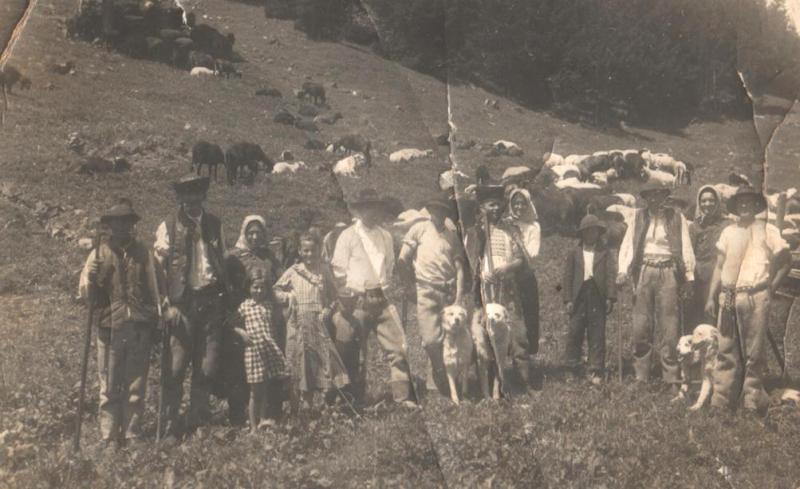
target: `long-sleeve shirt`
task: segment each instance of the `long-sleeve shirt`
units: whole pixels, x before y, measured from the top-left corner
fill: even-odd
[[[356,292],[362,293],[368,288],[379,287],[383,289],[388,288],[394,268],[394,245],[392,237],[387,231],[378,226],[367,228],[359,220],[344,230],[338,238],[331,262],[334,276],[339,279],[344,278],[346,287]]]
[[[189,287],[196,290],[204,287],[210,284],[214,281],[214,274],[204,239],[194,239],[194,247],[188,280]],[[171,247],[167,222],[163,221],[156,230],[156,239],[154,245],[154,253],[159,263],[163,264],[165,258],[169,255]],[[201,224],[202,214],[196,218],[187,214],[188,217],[193,220],[199,229]],[[221,241],[224,242],[224,235]]]
[[[652,215],[644,240],[644,256],[654,258],[662,257],[667,258],[672,257],[667,237],[666,220],[662,215]],[[681,223],[681,237],[682,259],[684,266],[686,281],[694,281],[695,259],[687,222],[683,215],[676,213]],[[636,218],[634,217],[626,232],[620,247],[618,265],[620,274],[628,275],[635,255],[634,244],[634,236],[637,231],[635,228]],[[638,210],[637,212],[648,212],[648,210]]]

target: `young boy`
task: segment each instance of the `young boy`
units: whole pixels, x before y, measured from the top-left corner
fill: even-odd
[[[359,402],[363,400],[365,389],[365,370],[363,365],[366,360],[366,354],[362,354],[362,343],[361,338],[363,325],[355,313],[357,307],[358,297],[355,293],[345,287],[337,291],[337,299],[329,313],[324,319],[334,343],[336,349],[344,364],[351,382],[348,386],[344,387],[343,391]],[[332,401],[332,395],[327,400]]]
[[[718,293],[719,315],[717,321],[720,330],[719,353],[714,380],[714,388],[711,404],[714,408],[735,407],[739,398],[739,386],[735,385],[741,369],[744,369],[742,391],[744,410],[765,415],[769,400],[762,382],[766,371],[766,334],[772,295],[790,269],[789,247],[777,227],[755,217],[767,208],[766,200],[761,193],[750,187],[741,187],[728,203],[729,212],[738,216],[738,221],[724,229],[717,243],[718,257],[711,281],[706,313],[713,317],[717,308],[715,301]]]
[[[461,303],[464,286],[464,259],[463,246],[458,237],[457,233],[446,226],[446,219],[454,212],[454,203],[445,198],[429,200],[425,205],[431,219],[414,224],[404,238],[398,261],[399,267],[408,268],[413,255],[413,270],[416,277],[417,311],[417,320],[422,341],[430,360],[427,378],[427,390],[432,391],[437,390],[443,395],[447,396],[449,390],[444,369],[443,348],[444,333],[442,328],[441,317],[442,310],[449,305]]]
[[[577,377],[580,368],[583,337],[587,336],[589,359],[589,379],[594,386],[602,383],[605,355],[605,330],[606,316],[611,313],[616,299],[615,279],[617,270],[615,254],[608,251],[600,239],[605,230],[603,223],[594,215],[587,215],[582,220],[578,231],[580,240],[578,245],[568,254],[563,279],[563,295],[567,312],[570,318],[565,354],[566,364]]]

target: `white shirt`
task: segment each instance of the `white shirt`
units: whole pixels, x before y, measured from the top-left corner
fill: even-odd
[[[666,231],[663,218],[651,216],[650,223],[645,239],[644,255],[672,257],[666,237]],[[629,275],[635,251],[633,246],[636,218],[639,212],[648,212],[648,209],[637,209],[627,229],[619,251],[619,274]],[[695,259],[687,222],[682,214],[677,213],[681,221],[682,258],[684,265],[686,281],[694,281]]]
[[[583,280],[585,281],[589,280],[593,278],[593,268],[594,250],[590,250],[584,247],[582,251],[583,255],[583,268],[584,266]]]
[[[188,284],[190,288],[195,290],[200,289],[210,284],[214,281],[214,275],[205,243],[201,238],[194,241],[194,249],[192,255],[188,280]],[[166,221],[163,221],[159,226],[156,232],[156,240],[154,244],[154,253],[160,264],[163,264],[165,259],[169,256],[171,249],[170,239]],[[198,218],[195,218],[187,214],[187,215],[199,228],[202,217],[202,213]],[[224,236],[221,241],[224,243]]]
[[[394,266],[394,246],[392,237],[387,231],[378,226],[368,228],[363,225],[359,219],[354,224],[343,231],[337,240],[331,263],[335,278],[345,278],[347,288],[357,292],[364,292],[367,288],[378,287],[385,289],[389,286]]]
[[[724,287],[753,287],[762,285],[769,282],[771,261],[775,255],[788,248],[788,244],[781,236],[777,227],[762,220],[755,220],[751,225],[744,227],[735,224],[731,224],[723,230],[717,243],[717,250],[724,255],[724,259],[721,277],[721,282]]]
[[[539,222],[527,223],[515,220],[514,225],[519,227],[522,237],[523,243],[527,256],[531,259],[538,256],[540,250],[541,234]]]
[[[456,272],[455,261],[463,258],[463,245],[459,240],[457,234],[446,227],[440,232],[429,219],[413,225],[402,241],[404,245],[415,251],[413,263],[417,279],[436,284],[446,284],[456,279]]]

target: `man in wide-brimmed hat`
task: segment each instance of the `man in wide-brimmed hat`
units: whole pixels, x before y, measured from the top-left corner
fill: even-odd
[[[430,220],[423,220],[413,225],[405,235],[398,260],[398,266],[411,269],[415,279],[417,303],[417,323],[424,347],[430,359],[427,378],[427,387],[429,391],[438,390],[443,396],[448,396],[448,384],[444,368],[443,351],[444,333],[442,329],[441,314],[444,308],[453,304],[462,304],[464,288],[464,255],[463,246],[455,230],[446,224],[447,217],[454,218],[456,211],[456,203],[444,196],[428,200],[424,206],[430,216]]]
[[[679,375],[676,346],[680,335],[680,303],[684,291],[690,291],[694,277],[695,259],[686,220],[682,214],[667,202],[672,189],[659,182],[650,180],[639,192],[646,203],[646,209],[636,209],[632,225],[628,227],[619,251],[619,270],[617,283],[621,285],[631,278],[634,286],[635,302],[633,314],[633,361],[636,379],[640,381],[649,381],[653,359],[654,338],[661,337],[661,342],[656,353],[660,358],[663,381],[678,389]]]
[[[164,389],[164,400],[167,434],[173,436],[181,434],[178,424],[185,372],[191,362],[192,378],[189,410],[186,429],[194,429],[210,417],[209,400],[213,378],[217,373],[227,290],[227,283],[224,262],[225,247],[221,220],[203,208],[209,185],[209,178],[189,175],[172,184],[179,207],[177,213],[160,224],[156,233],[155,252],[165,276],[167,309],[166,316],[171,325],[172,370]]]
[[[728,212],[738,217],[736,222],[729,225],[723,230],[717,243],[718,257],[712,277],[706,311],[708,315],[714,316],[718,305],[719,311],[718,324],[720,329],[719,352],[714,380],[714,389],[711,403],[714,408],[736,407],[740,394],[745,410],[765,415],[769,400],[763,385],[763,380],[766,370],[767,331],[771,297],[789,271],[791,260],[788,243],[783,239],[777,227],[755,217],[767,209],[767,203],[762,193],[751,187],[743,186],[728,201]],[[743,382],[738,384],[737,379],[743,375]]]
[[[589,380],[594,384],[601,383],[605,366],[605,338],[606,316],[611,313],[616,297],[616,254],[607,249],[600,239],[606,228],[602,221],[590,213],[582,219],[578,231],[580,240],[577,246],[568,254],[562,282],[562,292],[569,320],[565,353],[566,364],[576,376],[580,370],[583,337],[587,337],[588,353]]]
[[[390,383],[395,401],[411,406],[416,404],[416,397],[413,391],[407,357],[405,336],[397,310],[385,299],[394,270],[394,247],[392,235],[380,225],[387,215],[389,204],[373,189],[362,189],[348,205],[355,222],[342,231],[336,242],[331,262],[337,289],[347,288],[359,296],[356,314],[362,326],[361,336],[362,355],[368,333],[375,329],[378,341],[388,356],[390,367]],[[364,372],[360,372],[354,386],[359,396],[364,395]]]
[[[81,275],[81,295],[93,299],[96,312],[94,316],[97,329],[97,357],[100,389],[99,419],[101,436],[104,442],[122,444],[141,435],[141,420],[143,413],[152,333],[157,321],[158,289],[154,267],[154,259],[148,247],[134,237],[134,227],[139,218],[128,199],[121,199],[101,216],[101,224],[111,233],[90,254]]]
[[[521,316],[520,293],[516,286],[515,275],[524,262],[524,254],[507,223],[502,221],[503,213],[507,205],[504,186],[485,182],[485,178],[483,183],[478,183],[475,192],[480,214],[475,225],[467,230],[465,238],[465,250],[472,272],[473,295],[476,307],[481,308],[488,303],[499,303],[505,307],[511,320],[512,346],[511,356],[521,385],[528,386],[530,371],[529,349],[527,332]],[[503,386],[503,391],[508,392],[507,386]]]

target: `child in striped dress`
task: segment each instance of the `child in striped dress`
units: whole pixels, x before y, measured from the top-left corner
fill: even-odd
[[[251,430],[274,424],[274,420],[266,419],[268,383],[283,382],[287,376],[286,365],[283,353],[274,338],[271,306],[268,302],[270,295],[268,287],[266,270],[258,267],[252,269],[248,277],[250,297],[243,301],[239,306],[234,330],[245,344],[244,359],[247,381],[250,387],[249,416]]]
[[[313,406],[315,392],[322,395],[335,388],[341,388],[349,383],[347,371],[337,351],[323,320],[331,301],[331,291],[323,275],[320,261],[320,243],[315,235],[307,233],[300,237],[299,255],[302,262],[290,267],[276,283],[274,289],[276,298],[283,303],[289,305],[286,354],[292,378],[291,398],[292,410],[297,411],[301,397],[309,406]]]

